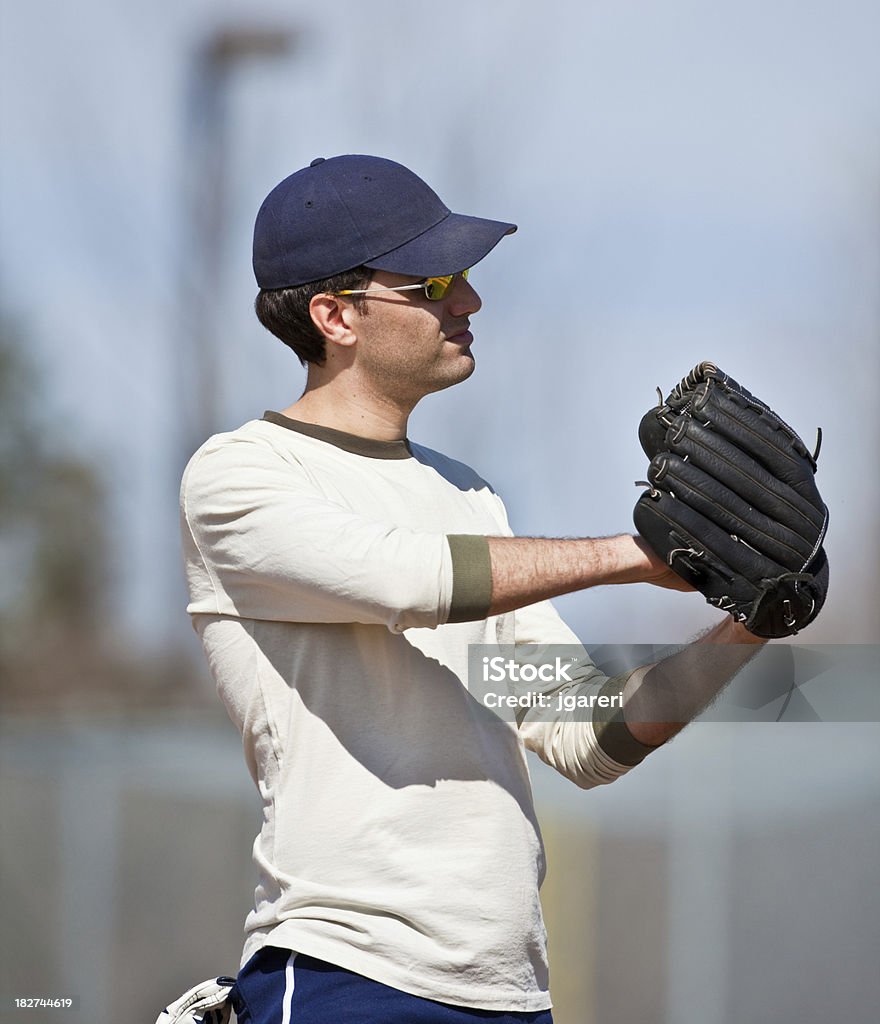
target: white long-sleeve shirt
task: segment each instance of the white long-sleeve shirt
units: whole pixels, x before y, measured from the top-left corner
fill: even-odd
[[[181,517],[191,614],[223,702],[242,736],[246,761],[263,802],[263,826],[253,848],[260,879],[246,929],[243,962],[266,943],[301,951],[421,997],[484,1009],[532,1011],[550,1006],[545,936],[538,894],[545,869],[525,754],[526,746],[585,788],[615,780],[646,752],[607,737],[599,742],[591,722],[525,720],[519,728],[486,709],[468,691],[468,649],[471,644],[579,644],[548,602],[487,619],[491,587],[486,536],[511,534],[503,504],[486,482],[462,464],[411,443],[374,441],[271,415],[210,439],[190,460],[181,487]],[[576,685],[583,691],[598,691],[607,681],[584,654]]]

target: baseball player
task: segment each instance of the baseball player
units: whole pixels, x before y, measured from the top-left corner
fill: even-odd
[[[591,715],[542,708],[503,721],[469,692],[468,651],[473,644],[579,644],[547,599],[581,588],[642,582],[685,591],[693,588],[638,536],[569,540],[513,538],[502,500],[474,470],[407,438],[408,417],[423,396],[457,384],[474,372],[473,321],[482,304],[468,271],[517,228],[512,224],[452,213],[414,172],[385,158],[348,155],[314,161],[273,188],[257,215],[253,250],[258,318],[307,365],[307,388],[291,405],[207,440],[186,468],[181,491],[181,517],[191,615],[222,699],[243,740],[245,759],[262,801],[263,825],[253,850],[259,877],[237,980],[227,1002],[247,1024],[449,1024],[551,1022],[545,935],[538,895],[545,865],[526,764],[527,748],[583,788],[612,783],[667,740],[701,709],[763,642],[732,616],[668,661],[610,681],[582,654],[565,693],[594,698]]]

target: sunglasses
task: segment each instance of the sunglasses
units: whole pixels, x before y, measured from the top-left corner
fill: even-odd
[[[469,273],[469,268],[455,274],[442,276],[429,277],[417,283],[403,286],[381,288],[359,289],[348,289],[333,293],[334,295],[343,296],[360,294],[365,295],[371,295],[382,292],[392,292],[422,289],[427,299],[431,301],[438,301],[443,299],[448,293],[457,277],[467,280]]]

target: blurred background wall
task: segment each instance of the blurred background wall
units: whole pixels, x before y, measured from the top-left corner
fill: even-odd
[[[878,408],[874,395],[880,361],[880,78],[875,52],[880,13],[868,0],[721,3],[633,0],[408,4],[98,0],[5,2],[0,23],[0,815],[2,1015],[16,994],[77,994],[89,1024],[145,1018],[202,975],[234,969],[253,883],[248,862],[258,811],[232,729],[217,706],[184,612],[175,498],[183,464],[205,436],[291,403],[305,382],[298,362],[254,320],[249,238],[257,206],[275,182],[319,155],[367,151],[403,161],[428,180],[454,210],[516,221],[520,227],[471,276],[485,303],[474,323],[477,372],[464,386],[427,400],[413,418],[411,437],[469,461],[498,487],[519,533],[592,535],[626,530],[644,464],[634,430],[644,409],[700,359],[710,358],[776,405],[807,439],[824,427],[820,481],[831,511],[832,594],[809,643],[878,643]],[[698,725],[607,792],[583,794],[534,769],[551,862],[546,892],[558,1024],[627,1020],[685,1022],[874,1020],[877,990],[878,725],[781,724]],[[589,591],[558,603],[587,644],[682,642],[714,618],[701,599],[638,587]]]

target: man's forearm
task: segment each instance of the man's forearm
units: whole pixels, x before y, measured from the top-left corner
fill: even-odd
[[[492,576],[492,596],[489,614],[495,615],[574,591],[600,585],[646,582],[675,589],[692,590],[655,557],[640,538],[625,534],[608,538],[566,539],[488,537]]]
[[[751,634],[741,625],[728,618],[703,636],[680,651],[659,663],[639,669],[630,676],[624,688],[624,718],[627,728],[639,742],[652,746],[658,746],[667,741],[709,705],[724,687],[759,650],[766,641]]]
[[[593,586],[642,582],[679,590],[692,591],[638,536],[622,535],[592,539],[488,538],[492,583],[490,615],[501,614],[535,602]],[[630,675],[623,690],[623,711],[617,713],[613,727],[631,735],[645,748],[661,746],[708,706],[732,678],[756,654],[764,642],[728,617],[705,635],[662,662],[642,667]]]

